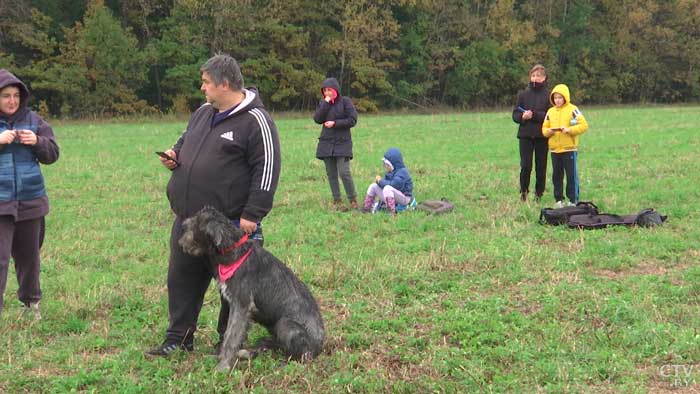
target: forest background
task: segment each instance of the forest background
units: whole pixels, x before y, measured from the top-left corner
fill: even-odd
[[[576,104],[663,103],[697,102],[700,98],[700,8],[696,0],[652,0],[630,1],[608,0],[490,0],[478,1],[434,0],[364,0],[336,1],[286,0],[0,0],[0,67],[7,68],[29,84],[34,97],[32,105],[43,114],[60,117],[95,117],[165,113],[188,113],[202,102],[198,78],[200,65],[215,52],[227,52],[239,60],[248,86],[258,87],[268,108],[277,111],[304,111],[312,109],[319,98],[319,84],[326,76],[338,77],[344,94],[352,96],[359,110],[373,112],[382,109],[436,107],[474,109],[512,105],[515,93],[524,87],[528,68],[536,62],[547,66],[551,82],[569,84]]]

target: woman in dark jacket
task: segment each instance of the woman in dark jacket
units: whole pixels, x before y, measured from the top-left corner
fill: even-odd
[[[520,197],[522,201],[527,201],[534,152],[536,178],[535,197],[538,202],[545,191],[548,145],[547,139],[542,134],[541,127],[550,106],[549,99],[550,92],[546,85],[547,76],[545,68],[537,63],[529,72],[529,83],[527,89],[518,94],[516,104],[512,114],[513,121],[519,124],[518,133],[520,157]]]
[[[314,122],[323,125],[317,148],[316,157],[324,162],[334,202],[335,207],[342,211],[348,211],[342,202],[338,179],[338,175],[342,180],[351,208],[357,209],[356,192],[350,169],[350,161],[353,157],[352,150],[352,141],[350,128],[355,127],[357,120],[357,113],[350,98],[341,96],[339,84],[335,78],[327,78],[322,85],[323,99],[320,100],[314,115]]]
[[[40,318],[39,304],[42,294],[39,281],[40,263],[39,251],[44,239],[44,217],[48,214],[49,206],[43,177],[38,163],[51,164],[58,159],[59,151],[52,128],[37,114],[27,108],[29,92],[25,85],[16,77],[5,69],[0,69],[0,314],[4,306],[3,298],[7,278],[10,256],[14,259],[19,286],[17,294],[26,311],[31,311],[35,318]]]

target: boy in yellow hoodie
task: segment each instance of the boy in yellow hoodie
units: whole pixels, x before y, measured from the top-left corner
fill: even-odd
[[[585,118],[578,108],[570,102],[569,88],[562,83],[554,87],[550,95],[550,102],[553,106],[547,112],[542,127],[542,134],[548,138],[548,145],[551,152],[553,172],[552,177],[554,192],[554,197],[556,201],[555,207],[561,207],[566,205],[575,205],[579,199],[579,190],[577,154],[579,135],[584,133],[589,128]],[[568,204],[564,202],[563,179],[566,173],[566,196],[569,200]]]

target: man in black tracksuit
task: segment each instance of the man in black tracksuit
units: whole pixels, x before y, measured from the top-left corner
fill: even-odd
[[[513,121],[519,124],[518,133],[520,157],[520,197],[522,201],[526,201],[528,196],[534,151],[536,180],[535,187],[535,197],[538,201],[545,191],[547,162],[548,141],[542,134],[542,123],[550,106],[549,99],[550,92],[546,85],[547,75],[544,67],[538,64],[532,67],[529,73],[529,80],[528,88],[518,94],[515,107],[512,114]]]
[[[213,206],[231,219],[233,223],[262,244],[261,221],[271,209],[280,173],[280,146],[276,126],[264,108],[260,98],[254,89],[244,89],[242,76],[236,60],[227,55],[215,55],[201,67],[202,83],[201,89],[208,101],[193,113],[185,131],[174,146],[166,152],[172,159],[161,158],[162,163],[173,172],[167,188],[167,195],[172,209],[176,216],[171,232],[168,274],[169,324],[164,343],[146,353],[155,356],[166,356],[178,349],[192,350],[197,321],[205,294],[213,275],[203,257],[193,257],[184,253],[178,244],[182,231],[182,221],[193,215],[206,205]],[[228,304],[223,300],[217,329],[221,339],[226,328],[228,317]]]

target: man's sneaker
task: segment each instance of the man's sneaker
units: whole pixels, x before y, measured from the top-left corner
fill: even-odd
[[[148,356],[163,357],[168,357],[177,350],[181,350],[189,352],[193,351],[194,349],[193,343],[183,342],[174,342],[166,340],[159,346],[155,348],[149,350],[144,353]]]
[[[570,201],[569,200],[566,204],[566,206],[576,206],[576,204]]]
[[[558,201],[554,204],[554,208],[561,208],[565,206],[565,205],[564,201],[560,201],[562,200]]]
[[[41,320],[41,315],[40,311],[39,302],[32,302],[28,303],[22,303],[22,315],[27,318],[32,318],[35,320]]]

